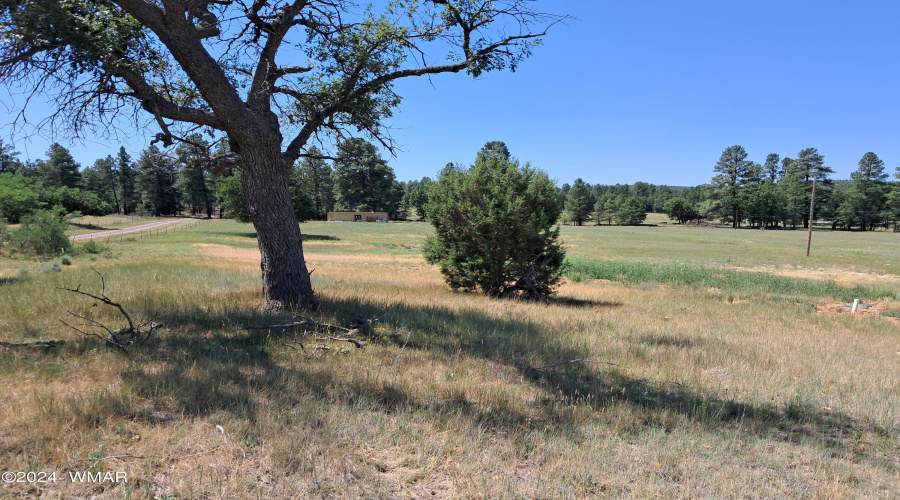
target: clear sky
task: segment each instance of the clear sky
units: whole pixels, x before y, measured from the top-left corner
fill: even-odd
[[[836,173],[835,178],[847,179],[864,153],[876,152],[892,175],[900,162],[900,4],[895,0],[723,0],[541,0],[541,11],[573,15],[576,19],[553,29],[542,46],[514,73],[488,73],[476,81],[463,74],[405,80],[396,87],[405,100],[390,122],[402,151],[388,161],[401,181],[435,175],[448,161],[470,164],[481,145],[494,139],[506,142],[513,155],[546,171],[561,184],[579,177],[593,184],[646,182],[675,185],[694,185],[707,182],[722,150],[737,143],[745,147],[753,161],[762,163],[768,153],[794,157],[803,148],[816,147]],[[119,142],[95,142],[70,146],[78,161],[86,165],[118,148]],[[15,143],[24,156],[41,158],[48,145],[45,138]],[[140,136],[125,145],[134,152],[144,147],[147,140]]]

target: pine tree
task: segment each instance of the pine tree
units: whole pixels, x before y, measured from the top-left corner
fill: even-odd
[[[334,210],[335,201],[333,168],[320,157],[321,153],[317,147],[311,146],[307,152],[307,156],[302,158],[299,165],[300,173],[311,197],[316,213],[315,218],[324,219],[327,213]]]
[[[96,194],[101,201],[110,205],[117,212],[121,211],[119,196],[119,182],[115,159],[111,156],[96,160],[92,166],[82,170],[81,186],[84,190]]]
[[[50,147],[47,153],[48,160],[42,163],[39,168],[38,174],[40,182],[44,187],[53,188],[65,187],[74,188],[78,188],[80,181],[80,166],[74,159],[66,148],[57,143],[53,143]]]
[[[434,182],[428,177],[424,177],[418,181],[411,181],[405,186],[406,194],[405,193],[407,207],[423,220],[427,220],[427,206],[429,199],[429,191]]]
[[[0,138],[0,173],[16,173],[22,166],[21,162],[17,158],[19,154],[14,147],[6,144]]]
[[[773,227],[782,219],[783,197],[776,184],[767,179],[765,183],[748,186],[744,198],[747,218],[753,226],[762,228]]]
[[[116,159],[116,164],[118,175],[119,190],[122,214],[127,214],[134,211],[139,201],[139,195],[136,190],[136,173],[130,157],[124,147],[120,147]]]
[[[746,160],[748,154],[742,146],[736,145],[726,149],[721,155],[713,170],[719,174],[713,177],[712,182],[716,189],[720,208],[720,219],[727,221],[731,221],[734,228],[739,228],[743,218],[742,207],[741,190],[745,184],[749,182],[754,175],[758,177],[758,172],[753,167],[753,162]]]
[[[803,173],[798,169],[793,161],[785,165],[784,175],[777,185],[784,203],[782,213],[782,220],[785,227],[789,224],[794,228],[799,224],[803,224],[804,214],[808,214],[809,200],[806,196],[805,186],[803,180]]]
[[[594,197],[585,183],[581,178],[577,178],[568,192],[565,205],[565,209],[569,218],[576,226],[580,226],[590,218],[591,211],[595,203]]]
[[[646,212],[643,204],[638,197],[632,196],[624,201],[619,207],[615,214],[615,221],[616,225],[640,225],[646,218]]]
[[[154,216],[169,215],[176,215],[180,210],[179,195],[175,187],[176,170],[172,161],[165,157],[154,144],[147,149],[143,151],[138,162],[137,185],[144,211]]]
[[[612,192],[606,192],[596,203],[594,208],[598,226],[601,220],[606,221],[606,225],[612,225],[615,215],[619,208],[624,202],[625,198],[624,196],[615,194]]]
[[[479,292],[492,296],[524,295],[537,298],[553,293],[561,278],[564,252],[559,242],[559,229],[556,224],[560,214],[556,188],[546,174],[512,159],[503,143],[491,142],[482,149],[471,169],[445,168],[431,191],[427,212],[436,232],[425,241],[424,253],[429,263],[438,265],[447,282],[452,288]]]
[[[210,172],[213,167],[210,155],[208,142],[199,134],[194,134],[187,138],[190,142],[181,143],[176,149],[177,161],[176,167],[178,171],[176,187],[181,197],[181,205],[189,209],[192,214],[206,213],[207,218],[211,218],[215,201],[215,184],[213,176]]]
[[[380,211],[396,211],[402,196],[402,188],[398,190],[393,169],[382,159],[374,145],[362,139],[352,137],[340,145],[340,159],[335,161],[335,187],[337,203],[343,210]]]
[[[829,174],[835,173],[832,168],[824,165],[824,156],[818,153],[817,148],[807,148],[800,152],[797,159],[792,162],[792,166],[796,168],[795,174],[802,183],[801,196],[804,207],[803,227],[808,228],[810,218],[816,219],[816,214],[810,214],[809,209],[812,192],[812,179],[815,178],[817,182],[816,194],[817,204],[824,203],[830,194],[831,186]]]
[[[767,157],[763,169],[764,175],[773,183],[777,183],[784,174],[783,165],[780,164],[780,158],[778,154],[771,153]]]
[[[860,227],[863,231],[874,229],[874,225],[880,220],[885,205],[888,187],[885,183],[889,175],[884,172],[884,163],[875,153],[867,152],[858,163],[858,169],[851,174],[853,185],[850,196],[854,214],[859,223]]]
[[[891,223],[895,232],[900,232],[900,181],[892,183],[890,191],[886,197],[884,213],[884,219]],[[900,179],[900,168],[898,168],[897,178]]]

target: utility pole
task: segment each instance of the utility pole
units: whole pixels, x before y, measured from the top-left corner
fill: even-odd
[[[813,178],[812,193],[811,197],[810,210],[808,226],[809,226],[808,237],[808,243],[806,252],[806,256],[809,257],[810,253],[811,241],[813,226],[813,219],[815,199],[816,183],[816,178],[814,175]]]

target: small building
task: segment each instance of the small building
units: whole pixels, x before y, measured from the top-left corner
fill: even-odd
[[[327,212],[326,220],[330,222],[387,222],[389,217],[388,212]]]

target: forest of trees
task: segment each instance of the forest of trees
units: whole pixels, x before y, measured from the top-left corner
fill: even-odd
[[[865,231],[881,227],[896,226],[900,213],[900,182],[890,182],[884,163],[875,153],[869,152],[863,154],[849,180],[835,181],[831,177],[835,171],[825,164],[825,157],[815,148],[806,148],[799,152],[796,158],[781,157],[777,154],[768,154],[763,165],[747,160],[748,154],[742,146],[736,145],[725,149],[714,168],[715,174],[710,183],[692,189],[685,201],[700,217],[719,220],[736,228],[745,225],[758,228],[795,227],[808,227],[809,221],[828,221],[833,229],[857,229]],[[815,186],[814,212],[810,218],[810,208],[814,182]],[[900,166],[893,177],[900,181]]]
[[[713,167],[711,182],[693,187],[657,185],[641,182],[630,184],[590,184],[579,178],[556,188],[564,225],[641,225],[649,212],[664,213],[681,224],[694,220],[718,221],[733,227],[774,228],[808,227],[813,179],[817,182],[814,220],[830,222],[832,229],[872,230],[879,227],[897,229],[900,218],[900,166],[891,177],[875,152],[864,153],[849,180],[831,180],[832,171],[816,148],[803,149],[794,159],[770,153],[762,164],[751,162],[742,146],[727,147]],[[182,213],[210,217],[218,207],[224,216],[250,222],[240,183],[240,164],[220,145],[212,146],[197,134],[188,141],[165,152],[153,146],[132,155],[121,147],[117,154],[97,159],[92,165],[81,167],[63,145],[53,143],[42,160],[20,161],[16,149],[0,141],[0,218],[16,224],[25,214],[57,206],[70,213],[77,212],[87,215],[121,214],[174,215]],[[393,219],[427,219],[429,193],[436,182],[429,177],[401,182],[373,144],[354,137],[339,145],[340,158],[329,161],[320,158],[315,147],[295,164],[289,184],[298,220],[323,220],[329,211],[387,211]]]
[[[895,171],[892,182],[883,162],[875,153],[867,152],[862,156],[850,180],[832,180],[833,169],[825,165],[824,156],[815,148],[804,149],[792,158],[769,153],[763,164],[750,161],[744,148],[738,145],[726,148],[713,168],[714,175],[709,183],[693,187],[662,186],[638,182],[632,185],[591,185],[578,178],[572,185],[563,184],[559,191],[560,205],[565,211],[562,217],[563,222],[580,225],[590,222],[600,225],[634,225],[643,222],[645,212],[660,212],[681,223],[696,220],[717,221],[734,227],[773,228],[809,227],[813,180],[816,184],[814,221],[827,221],[833,229],[856,229],[866,231],[879,227],[900,230],[900,166]]]
[[[0,218],[16,224],[25,214],[58,206],[70,213],[77,211],[85,215],[142,214],[157,216],[187,214],[211,217],[217,208],[221,208],[224,216],[233,217],[245,222],[250,220],[240,182],[241,164],[226,152],[211,153],[213,147],[197,134],[168,152],[152,146],[132,156],[122,147],[116,155],[98,159],[90,166],[80,166],[64,146],[53,143],[43,159],[22,162],[16,149],[0,141]],[[327,212],[337,210],[386,211],[395,219],[407,217],[407,212],[423,218],[430,178],[405,183],[397,181],[393,170],[379,154],[375,146],[363,139],[349,139],[340,145],[341,159],[329,162],[316,158],[318,152],[313,146],[308,156],[297,161],[290,179],[291,197],[300,220],[324,219]]]

